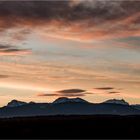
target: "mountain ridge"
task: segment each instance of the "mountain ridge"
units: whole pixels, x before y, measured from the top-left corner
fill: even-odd
[[[129,105],[130,104],[123,99],[118,100],[120,99],[110,99],[102,103],[112,103],[125,105]]]
[[[86,103],[99,104],[103,103],[116,104],[128,105],[130,104],[123,99],[110,99],[100,103],[97,103],[89,102],[83,99],[78,97],[74,98],[62,97],[60,97],[56,99],[52,102],[48,104],[55,104],[64,103],[73,102]],[[12,100],[9,102],[8,102],[6,106],[8,107],[12,107],[25,105],[30,104],[41,104],[36,102],[30,101],[29,103],[27,102],[21,101],[14,99]],[[140,105],[140,104],[136,104],[139,105]],[[47,103],[46,101],[45,103]]]
[[[27,104],[29,103],[27,103],[22,101],[14,100],[16,99],[13,100],[9,102],[8,101],[7,107],[14,107],[21,106]]]
[[[62,115],[95,115],[99,114],[102,115],[106,114],[111,115],[140,115],[140,109],[128,104],[123,104],[119,102],[115,103],[113,102],[109,103],[108,102],[96,103],[85,102],[87,101],[80,98],[66,98],[62,97],[64,98],[59,98],[54,101],[55,102],[49,103],[37,103],[31,102],[27,103],[20,101],[13,101],[17,103],[16,105],[11,107],[7,106],[0,108],[0,118],[9,117],[14,117],[33,116],[48,116],[53,115],[51,116]],[[17,105],[18,103],[19,105],[19,106]],[[23,103],[22,105],[20,104]]]
[[[89,102],[83,99],[78,97],[76,98],[71,98],[63,97],[59,97],[61,98],[57,98],[55,101],[51,102],[55,104],[59,103],[63,103],[72,102],[76,102],[87,103]]]

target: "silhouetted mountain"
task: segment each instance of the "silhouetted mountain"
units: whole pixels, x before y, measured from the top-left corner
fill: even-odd
[[[119,102],[115,100],[111,100],[116,102],[109,102],[109,101],[97,104],[91,103],[88,102],[80,98],[58,98],[52,103],[27,103],[19,101],[13,101],[9,103],[8,104],[8,108],[7,106],[0,109],[0,117],[6,117],[31,116],[40,116],[59,115],[93,115],[98,114],[122,115],[140,115],[140,110],[137,109],[131,105],[129,105],[124,101]],[[10,108],[9,106],[10,104]]]
[[[65,97],[61,97],[57,99],[53,102],[55,104],[62,103],[75,102],[83,103],[87,103],[87,101],[83,99],[79,98],[69,98]]]
[[[20,101],[14,100],[13,100],[7,104],[7,107],[14,107],[21,106],[26,104],[28,103]]]
[[[118,100],[120,99],[111,99],[104,102],[105,103],[111,103],[116,104],[129,105],[124,99]]]

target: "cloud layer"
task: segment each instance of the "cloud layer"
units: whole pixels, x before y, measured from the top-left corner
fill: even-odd
[[[111,90],[115,88],[111,87],[97,87],[99,88],[95,88],[93,89],[102,90]]]
[[[16,55],[21,55],[30,54],[31,52],[31,50],[27,49],[21,49],[14,47],[16,46],[4,45],[0,45],[0,56],[7,56],[7,55],[9,56],[13,55],[11,56]]]
[[[59,96],[64,97],[62,96],[69,97],[74,97],[85,96],[87,94],[91,94],[85,91],[87,90],[79,89],[66,89],[64,90],[57,91],[54,93],[45,94],[47,93],[40,93],[36,95],[39,96],[56,96],[61,97]]]
[[[6,75],[0,75],[0,78],[8,78],[10,76]]]
[[[33,31],[37,32],[38,34],[42,34],[45,36],[50,36],[59,38],[75,40],[82,41],[87,41],[99,39],[114,38],[118,38],[132,36],[140,36],[140,8],[139,10],[140,5],[140,1],[134,1],[130,0],[126,1],[114,1],[102,0],[104,1],[97,0],[93,1],[89,0],[87,1],[83,0],[78,2],[74,1],[23,1],[14,1],[16,2],[8,1],[4,1],[0,2],[0,32],[6,32],[12,28],[21,28],[26,30],[22,32],[16,31],[20,34],[27,34]],[[28,28],[28,32],[24,33],[26,32]]]
[[[67,89],[58,91],[56,92],[61,93],[63,94],[64,93],[68,94],[71,93],[80,93],[85,92],[85,90],[79,89]]]

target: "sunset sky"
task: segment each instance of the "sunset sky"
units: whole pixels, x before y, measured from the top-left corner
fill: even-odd
[[[0,1],[0,106],[3,106],[13,99],[22,100],[20,101],[50,102],[59,97],[79,97],[87,100],[91,102],[101,102],[111,98],[121,99],[123,98],[131,104],[136,104],[140,103],[140,1],[130,0],[126,1],[118,0],[114,1],[108,0],[69,0],[67,1]]]

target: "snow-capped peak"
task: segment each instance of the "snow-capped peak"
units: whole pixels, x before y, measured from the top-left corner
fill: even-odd
[[[7,104],[7,107],[14,107],[21,106],[26,104],[28,103],[16,100],[13,100]]]
[[[105,103],[112,103],[116,104],[129,105],[124,99],[118,100],[120,99],[111,99],[104,102]]]
[[[83,103],[88,102],[80,98],[69,98],[65,97],[61,97],[57,99],[52,103],[57,104],[55,103],[60,103],[73,102],[78,102]]]

